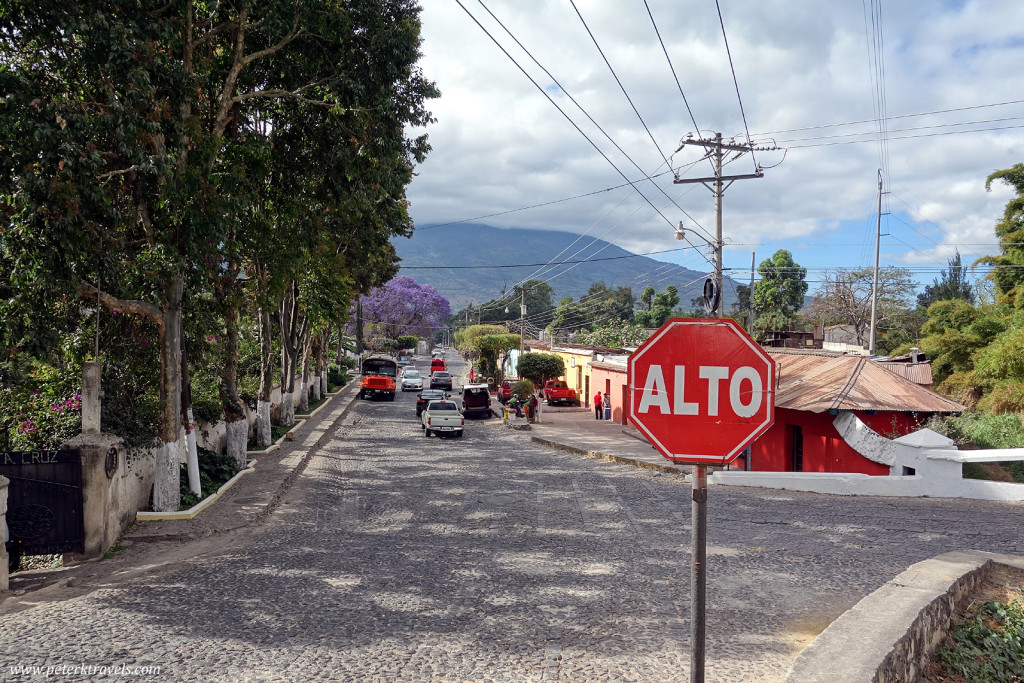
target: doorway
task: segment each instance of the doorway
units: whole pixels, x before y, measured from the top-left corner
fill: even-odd
[[[803,444],[802,429],[800,426],[790,425],[791,445],[791,471],[796,472],[803,472]]]

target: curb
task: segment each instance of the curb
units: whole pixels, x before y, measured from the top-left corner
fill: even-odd
[[[243,475],[255,472],[256,460],[251,460],[245,469],[240,471],[225,483],[215,492],[187,510],[175,512],[155,512],[139,511],[136,515],[137,521],[191,520],[211,505],[238,481]]]
[[[627,457],[611,455],[595,451],[578,448],[540,437],[532,436],[533,441],[553,448],[606,461],[616,462],[674,475],[685,476],[684,472],[674,467],[647,462]]]

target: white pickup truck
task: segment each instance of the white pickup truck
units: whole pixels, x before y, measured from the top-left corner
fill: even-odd
[[[456,402],[449,400],[434,400],[429,403],[421,414],[421,427],[424,431],[424,436],[429,437],[433,433],[439,436],[448,435],[459,437],[463,435],[465,420]]]

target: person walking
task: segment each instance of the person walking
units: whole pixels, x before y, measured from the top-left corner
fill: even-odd
[[[601,420],[603,416],[603,404],[602,395],[599,390],[594,397],[595,419]]]
[[[533,399],[537,401],[535,411],[536,409],[536,422],[539,423],[541,422],[541,417],[543,402],[543,394],[539,391],[536,397]]]
[[[532,423],[536,421],[537,409],[539,402],[536,396],[531,394],[528,406],[528,420]]]

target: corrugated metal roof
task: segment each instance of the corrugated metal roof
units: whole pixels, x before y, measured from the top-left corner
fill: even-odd
[[[933,376],[930,362],[915,363],[899,362],[880,362],[879,364],[887,370],[918,384],[929,387],[933,384]]]
[[[862,356],[801,352],[797,351],[765,349],[776,362],[778,377],[776,396],[776,407],[815,412],[825,412],[831,410],[870,410],[904,412],[963,412],[965,407],[901,376],[887,370],[879,363]]]

